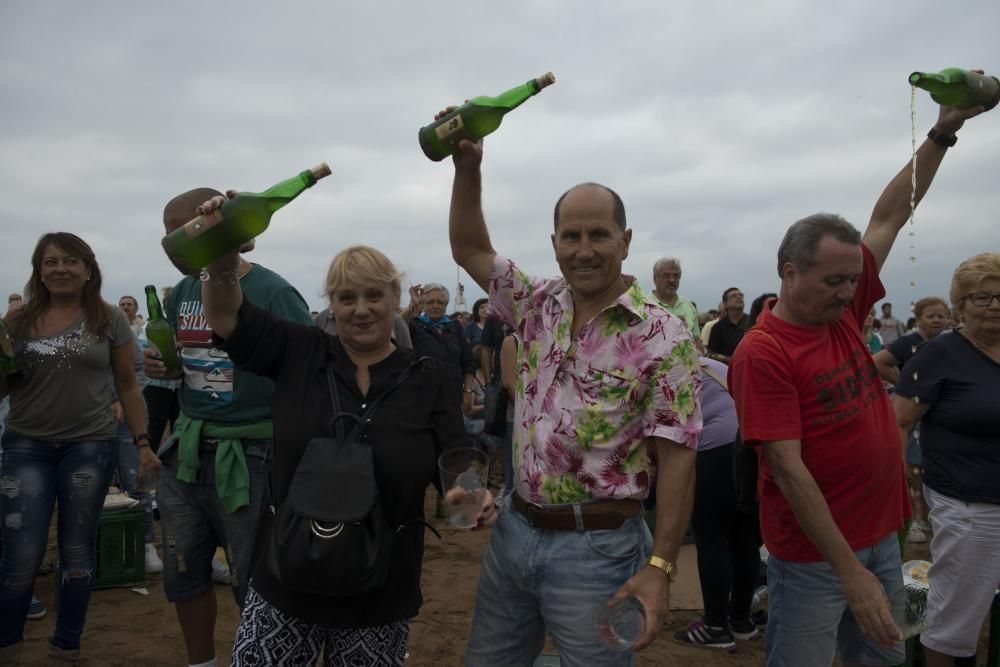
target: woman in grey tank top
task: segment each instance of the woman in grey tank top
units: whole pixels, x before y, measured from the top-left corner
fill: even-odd
[[[112,411],[108,372],[111,368],[117,394],[139,451],[140,473],[160,465],[149,446],[145,411],[134,373],[134,338],[125,315],[101,299],[101,274],[93,251],[81,238],[69,233],[48,233],[40,238],[31,257],[32,273],[25,290],[25,304],[5,316],[14,341],[15,372],[0,379],[0,398],[9,394],[10,407],[0,463],[0,525],[4,547],[0,563],[0,664],[18,664],[26,616],[31,602],[33,583],[45,552],[54,504],[58,498],[59,611],[49,649],[51,659],[77,660],[95,571],[97,526],[117,458],[117,420]]]

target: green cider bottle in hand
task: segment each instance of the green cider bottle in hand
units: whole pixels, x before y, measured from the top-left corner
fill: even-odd
[[[16,369],[14,357],[13,344],[9,334],[8,328],[3,319],[0,319],[0,377],[10,375],[15,373]]]
[[[157,295],[156,287],[148,284],[145,288],[148,312],[148,317],[145,329],[146,337],[159,351],[163,362],[166,368],[167,376],[174,377],[179,373],[181,366],[178,355],[174,329],[164,316],[160,301]]]
[[[218,258],[238,248],[267,229],[272,215],[322,178],[331,174],[329,166],[323,163],[318,166],[279,183],[260,193],[242,192],[225,202],[219,209],[196,217],[163,238],[162,245],[173,264],[185,275],[192,275]]]
[[[439,161],[457,151],[459,142],[464,139],[475,141],[495,131],[500,125],[505,114],[511,111],[555,81],[554,75],[549,72],[541,76],[509,90],[495,97],[477,96],[431,124],[421,128],[418,134],[420,145],[427,157],[434,161]]]
[[[929,92],[933,100],[942,105],[964,109],[981,106],[988,110],[996,106],[1000,100],[1000,81],[995,77],[957,68],[948,68],[936,73],[914,72],[909,77],[910,84]]]

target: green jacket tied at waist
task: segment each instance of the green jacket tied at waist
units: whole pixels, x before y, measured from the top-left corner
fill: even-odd
[[[218,439],[215,458],[215,478],[217,495],[222,501],[226,512],[232,512],[249,504],[250,483],[248,470],[241,439],[271,439],[273,435],[273,425],[271,420],[242,425],[224,425],[191,418],[181,412],[173,427],[178,440],[178,462],[177,479],[187,483],[195,483],[200,465],[199,449],[202,438]]]

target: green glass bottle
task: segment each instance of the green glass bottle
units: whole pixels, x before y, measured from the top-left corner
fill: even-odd
[[[225,202],[222,207],[208,214],[197,216],[163,238],[162,245],[173,264],[186,275],[192,275],[216,259],[241,246],[267,229],[272,215],[322,178],[331,174],[330,168],[325,162],[312,169],[304,171],[294,177],[279,183],[260,193],[242,192]]]
[[[550,72],[509,90],[495,97],[477,96],[431,124],[421,128],[418,134],[420,144],[426,156],[433,161],[439,161],[454,153],[462,139],[477,140],[495,131],[501,123],[504,115],[511,111],[555,81],[554,75]]]
[[[165,317],[154,285],[147,285],[145,289],[148,313],[148,318],[145,327],[146,337],[159,351],[169,377],[175,377],[179,373],[181,366],[177,351],[176,339],[173,327]]]
[[[1000,101],[1000,81],[995,77],[957,68],[948,68],[936,73],[914,72],[909,77],[910,84],[929,92],[933,100],[942,105],[965,109],[982,105],[986,110],[993,109]]]
[[[9,334],[8,327],[2,318],[0,318],[0,376],[7,376],[15,373],[16,369],[14,357],[13,344]]]

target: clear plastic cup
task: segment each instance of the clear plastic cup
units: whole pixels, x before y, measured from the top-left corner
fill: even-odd
[[[449,522],[453,527],[466,529],[475,527],[481,511],[486,490],[486,483],[489,459],[486,453],[481,450],[473,448],[456,448],[444,452],[439,459],[439,467],[444,495],[443,506]]]
[[[904,618],[899,628],[904,641],[922,633],[931,625],[932,619],[927,613],[927,605],[929,589],[927,574],[930,564],[926,561],[907,561],[903,566],[904,593],[905,597]]]
[[[136,493],[141,493],[146,494],[156,491],[158,473],[158,469],[154,467],[151,467],[144,470],[142,476],[136,478],[135,487]]]
[[[596,611],[595,625],[601,641],[610,648],[621,651],[632,651],[643,633],[645,625],[645,614],[643,605],[637,598],[631,596],[610,607],[605,604],[600,605]]]

